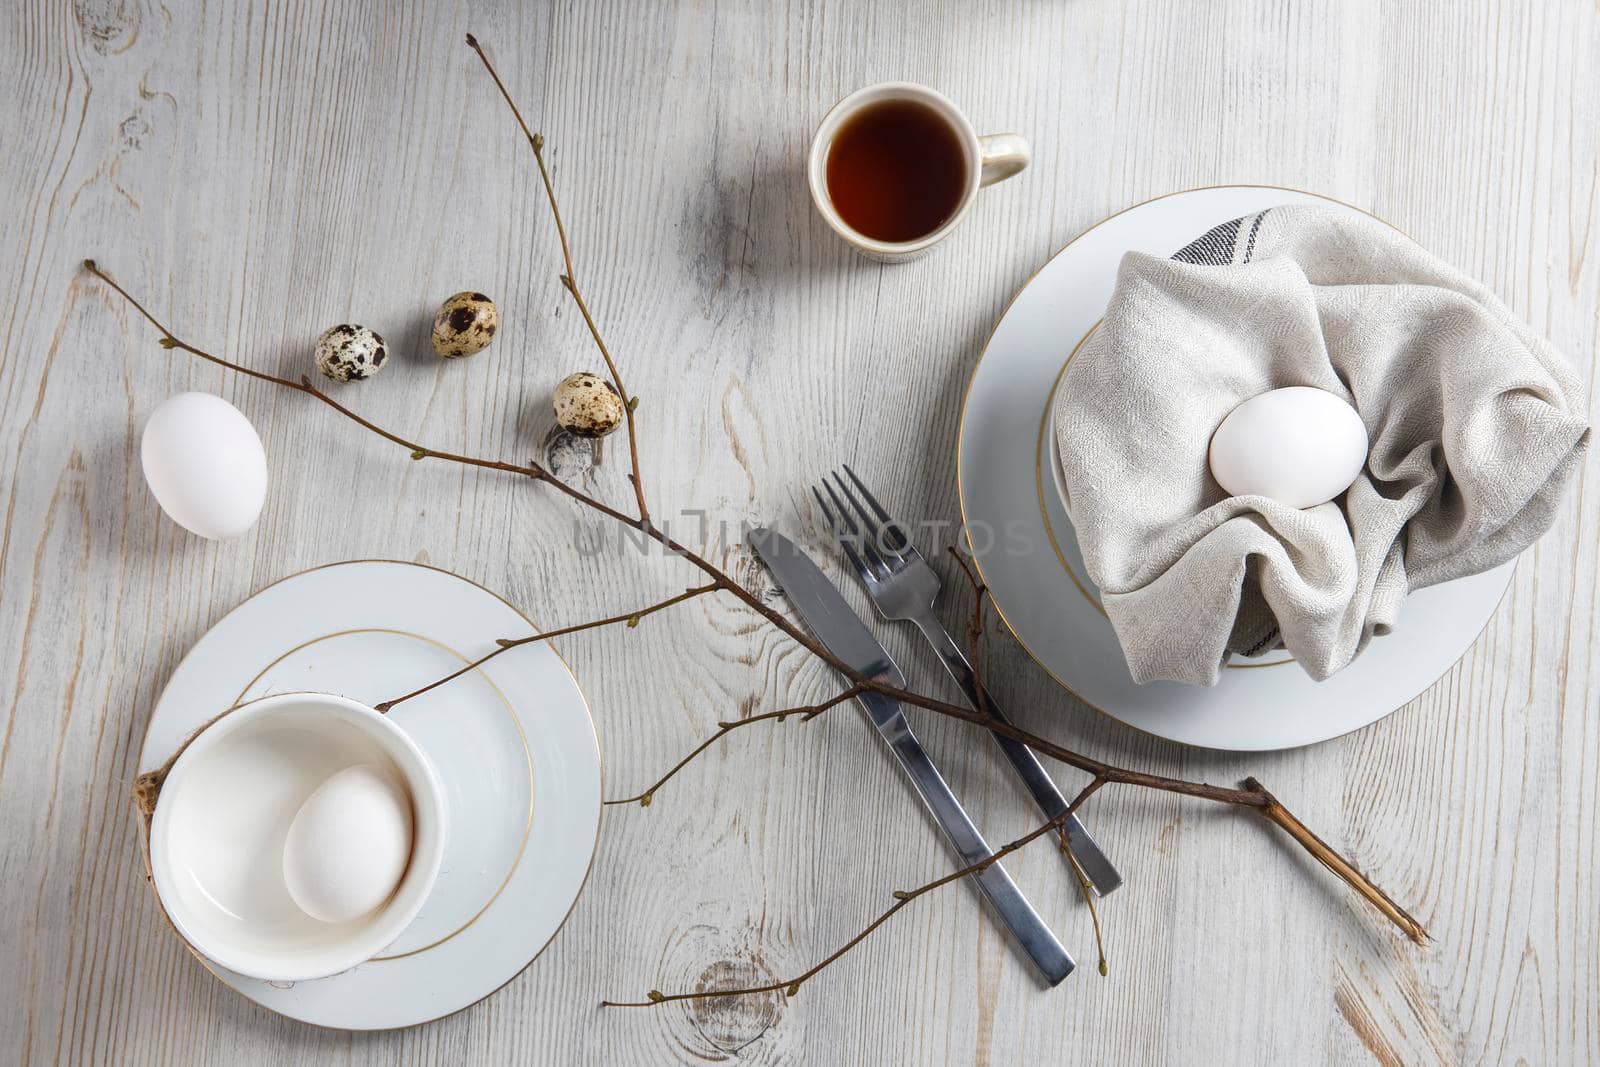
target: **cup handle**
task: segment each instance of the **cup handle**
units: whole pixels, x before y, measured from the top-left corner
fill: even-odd
[[[1031,160],[1031,150],[1026,139],[1015,133],[1007,133],[979,137],[981,167],[980,187],[986,187],[1012,177],[1026,168]]]

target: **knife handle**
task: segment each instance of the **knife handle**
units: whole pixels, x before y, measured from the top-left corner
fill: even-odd
[[[977,863],[994,854],[909,727],[898,703],[875,692],[867,692],[857,698],[904,769],[965,867]],[[1072,958],[999,863],[994,863],[971,876],[1011,934],[1050,986],[1055,986],[1075,969]]]

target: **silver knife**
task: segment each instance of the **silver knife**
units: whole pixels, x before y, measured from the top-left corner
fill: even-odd
[[[805,553],[783,536],[766,529],[754,529],[746,540],[766,564],[793,607],[817,639],[834,655],[861,674],[901,689],[906,681],[897,665],[832,583]],[[918,791],[964,866],[972,865],[994,854],[910,729],[899,703],[869,690],[856,699]],[[1055,986],[1075,968],[1075,962],[998,862],[971,876],[1048,985]]]

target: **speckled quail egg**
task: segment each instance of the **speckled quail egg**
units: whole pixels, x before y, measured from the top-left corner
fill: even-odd
[[[319,336],[315,350],[315,362],[320,372],[333,381],[347,382],[369,378],[380,370],[388,358],[386,343],[382,337],[367,327],[353,324],[339,324],[328,329]]]
[[[554,392],[553,403],[557,421],[561,427],[579,436],[591,438],[603,437],[615,431],[625,418],[625,404],[611,383],[589,372],[580,372],[570,375],[559,383]]]
[[[492,300],[482,292],[460,292],[451,296],[440,306],[433,320],[432,344],[435,351],[441,358],[452,359],[472,355],[486,348],[494,339],[499,323],[498,309]]]

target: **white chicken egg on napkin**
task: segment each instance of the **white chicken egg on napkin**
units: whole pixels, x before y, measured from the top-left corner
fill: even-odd
[[[1365,427],[1355,409],[1333,393],[1307,387],[1295,386],[1272,390],[1246,400],[1228,414],[1211,438],[1208,461],[1213,477],[1230,496],[1264,496],[1303,510],[1329,502],[1349,488],[1362,469],[1369,451]]]
[[[156,408],[145,425],[141,442],[141,462],[146,481],[160,506],[177,524],[206,539],[224,540],[239,537],[254,526],[265,500],[267,481],[266,457],[261,442],[249,420],[225,399],[209,394],[188,391],[171,397]]]
[[[1579,380],[1561,356],[1484,288],[1376,219],[1308,206],[1273,208],[1218,226],[1168,259],[1133,252],[1124,257],[1106,317],[1066,368],[1053,411],[1064,498],[1082,554],[1136,683],[1160,679],[1214,685],[1227,658],[1285,648],[1314,679],[1322,680],[1347,665],[1375,637],[1391,632],[1408,592],[1489,569],[1515,556],[1548,528],[1590,436]]]

